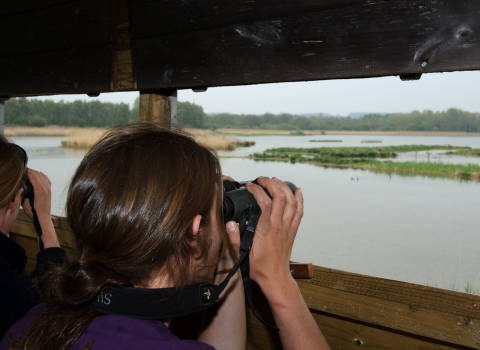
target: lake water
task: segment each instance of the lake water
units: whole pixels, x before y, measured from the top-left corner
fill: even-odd
[[[416,144],[466,146],[480,149],[480,137],[450,137],[327,135],[293,137],[277,136],[241,137],[256,142],[255,146],[248,148],[240,148],[233,152],[220,152],[223,173],[240,180],[251,180],[258,176],[274,176],[291,181],[303,189],[305,200],[305,214],[297,237],[292,255],[292,261],[311,262],[316,265],[364,274],[463,291],[467,284],[473,285],[474,289],[480,291],[480,195],[480,183],[448,179],[438,179],[380,174],[360,170],[327,168],[306,164],[294,164],[279,162],[261,162],[243,158],[227,158],[222,156],[244,156],[273,147],[328,147],[373,146]],[[53,214],[64,215],[63,210],[68,182],[83,156],[83,152],[61,149],[61,137],[17,137],[12,140],[25,148],[29,156],[29,166],[47,174],[52,181],[53,203]],[[479,164],[479,158],[449,156],[443,155],[438,158],[438,152],[433,150],[429,161]],[[308,141],[321,138],[343,140],[337,143],[314,143]],[[398,158],[402,160],[414,160],[415,154],[405,154]],[[427,161],[426,153],[418,152],[418,161]],[[382,143],[366,144],[360,141],[375,139]]]

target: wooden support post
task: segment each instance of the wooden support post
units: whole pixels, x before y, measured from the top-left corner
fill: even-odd
[[[140,91],[140,121],[153,122],[158,123],[167,128],[172,129],[177,123],[177,90],[149,90],[147,91]]]
[[[4,135],[4,131],[5,115],[4,109],[5,107],[5,100],[4,98],[0,98],[0,135]]]

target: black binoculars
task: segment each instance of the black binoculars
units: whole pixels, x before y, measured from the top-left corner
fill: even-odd
[[[28,179],[27,179],[23,188],[24,190],[22,195],[23,197],[23,199],[33,198],[34,194],[34,190],[32,185]]]
[[[245,185],[247,182],[251,182],[255,183],[255,181],[246,181],[240,182],[224,180],[223,185],[224,196],[223,201],[223,219],[225,223],[229,221],[234,221],[238,222],[241,216],[247,209],[256,204],[256,201],[252,194],[246,190]],[[292,182],[284,181],[294,194],[297,187]],[[264,188],[265,192],[271,197],[267,190]]]

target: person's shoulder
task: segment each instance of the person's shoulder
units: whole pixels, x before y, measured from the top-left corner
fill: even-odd
[[[175,336],[161,321],[136,319],[128,317],[115,315],[103,315],[94,319],[83,334],[75,343],[71,350],[81,349],[87,344],[93,341],[93,350],[100,349],[126,349],[139,348],[147,350],[153,349],[200,350],[213,350],[214,348],[207,344],[195,341],[187,340],[182,340]]]
[[[8,345],[11,338],[19,339],[23,338],[28,328],[37,318],[41,316],[45,309],[45,304],[39,304],[31,309],[19,320],[10,328],[0,343],[0,350],[9,349]]]

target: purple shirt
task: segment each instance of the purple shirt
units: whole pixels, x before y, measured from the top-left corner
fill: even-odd
[[[72,347],[71,350],[78,350],[82,349],[92,340],[94,340],[92,350],[107,349],[143,349],[147,350],[152,349],[199,350],[215,350],[212,346],[200,342],[188,340],[181,340],[170,331],[161,321],[151,320],[140,320],[124,316],[108,315],[102,315],[94,319],[83,334],[79,337]],[[15,337],[23,337],[26,330],[32,321],[42,312],[44,305],[39,305],[31,310],[28,314],[15,324],[10,330]],[[0,344],[0,350],[8,350],[9,335],[7,334]]]

